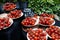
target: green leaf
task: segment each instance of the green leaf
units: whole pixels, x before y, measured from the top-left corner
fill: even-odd
[[[48,1],[46,0],[41,0],[42,3],[46,3]]]
[[[14,0],[14,2],[17,2],[17,0]]]
[[[44,12],[45,12],[45,9],[44,8],[40,9]]]
[[[28,7],[32,7],[29,3]]]
[[[52,5],[54,5],[54,1],[52,0],[48,0],[46,1]]]
[[[60,5],[58,5],[54,6],[57,8],[58,11],[60,9]]]
[[[55,0],[53,1],[57,4],[60,4],[60,0]]]

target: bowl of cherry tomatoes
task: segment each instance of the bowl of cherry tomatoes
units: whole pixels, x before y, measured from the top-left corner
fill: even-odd
[[[58,26],[50,26],[50,27],[46,29],[46,31],[51,39],[54,40],[60,40],[60,27]]]
[[[0,30],[9,28],[13,23],[13,20],[11,18],[7,18],[3,17],[4,18],[0,18]]]
[[[30,27],[37,25],[39,21],[38,22],[39,18],[39,16],[37,19],[33,17],[28,17],[26,18],[21,22],[23,26]]]
[[[11,11],[8,15],[8,17],[13,18],[11,19],[16,19],[22,17],[23,15],[22,11],[20,10],[14,9],[16,10]]]
[[[54,18],[54,14],[43,13],[41,14],[40,15],[40,16],[45,17],[47,17]]]
[[[7,17],[7,14],[3,13],[5,14],[1,14],[0,17],[0,30],[9,28],[13,23],[13,20],[11,18]]]
[[[46,26],[50,26],[55,24],[55,20],[49,17],[40,17],[39,20],[39,25]]]
[[[30,40],[47,40],[48,38],[48,36],[46,32],[44,31],[42,30],[44,29],[38,28],[32,28],[34,29],[30,29],[30,30],[27,34],[27,39]]]
[[[16,8],[16,4],[8,2],[3,5],[3,10],[8,11],[10,11]]]

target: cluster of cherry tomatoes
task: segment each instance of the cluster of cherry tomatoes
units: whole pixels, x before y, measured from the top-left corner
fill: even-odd
[[[16,10],[11,11],[8,15],[8,17],[13,18],[11,19],[18,18],[21,16],[21,12],[23,11],[19,10],[16,9]]]
[[[27,26],[28,25],[34,25],[36,21],[36,20],[30,17],[28,17],[22,21],[22,24]]]
[[[60,40],[60,29],[58,27],[54,26],[50,26],[50,27],[46,29],[46,31],[52,39],[53,40]]]
[[[47,40],[46,37],[46,33],[42,31],[44,30],[42,29],[38,28],[40,29],[35,30],[31,29],[30,30],[27,35],[28,35],[29,39],[32,40]]]
[[[3,5],[3,9],[7,11],[8,11],[12,10],[16,8],[16,4],[12,3],[7,3],[9,2],[5,3],[5,5]]]
[[[40,24],[46,25],[50,25],[55,21],[51,19],[53,18],[48,17],[40,17],[39,25]]]
[[[50,14],[44,13],[39,16],[45,17],[49,17],[54,18],[54,15]]]
[[[39,16],[36,14],[35,13],[33,17],[36,18]]]
[[[4,28],[5,27],[9,27],[10,24],[9,19],[10,18],[0,18],[0,30]]]

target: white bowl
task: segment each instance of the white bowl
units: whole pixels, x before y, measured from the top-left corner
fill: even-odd
[[[54,20],[54,22],[50,25],[46,25],[39,23],[39,25],[46,26],[51,26],[55,24],[55,21],[54,19],[51,18],[51,20]],[[46,17],[45,16],[45,18],[46,18]]]
[[[13,21],[10,17],[9,20],[10,24],[11,23],[8,27],[4,27],[3,29],[7,29],[8,28],[13,24]]]
[[[23,16],[23,12],[21,12],[21,16],[20,16],[16,18],[11,18],[13,19],[17,19]],[[10,13],[9,12],[9,14],[10,14]]]
[[[46,40],[48,39],[48,34],[46,33]],[[33,30],[38,30],[38,28],[33,28]],[[27,35],[27,39],[30,40],[28,36],[28,32]],[[45,31],[44,31],[43,32],[47,32]]]
[[[33,17],[32,19],[35,19],[36,21],[34,25],[23,25],[26,27],[31,27],[37,25],[38,25],[39,21],[39,17],[37,17],[37,19]],[[23,19],[23,21],[24,21],[24,20]]]
[[[12,10],[5,10],[4,7],[6,3],[4,5],[3,3],[2,10],[9,11],[16,9],[16,7],[11,9]],[[16,5],[16,4],[15,3],[15,5]]]
[[[0,18],[9,18],[9,21],[11,24],[7,27],[2,28],[5,29],[9,27],[13,24],[13,19],[12,19],[8,17],[6,13],[2,13],[4,14],[0,14]]]
[[[52,39],[52,38],[47,32],[48,37]],[[60,27],[58,26],[54,26],[57,27],[60,29]],[[47,29],[46,28],[46,30],[47,30]]]
[[[7,14],[7,13],[4,13],[0,14],[0,16],[1,18],[6,17],[4,18],[8,17]]]

